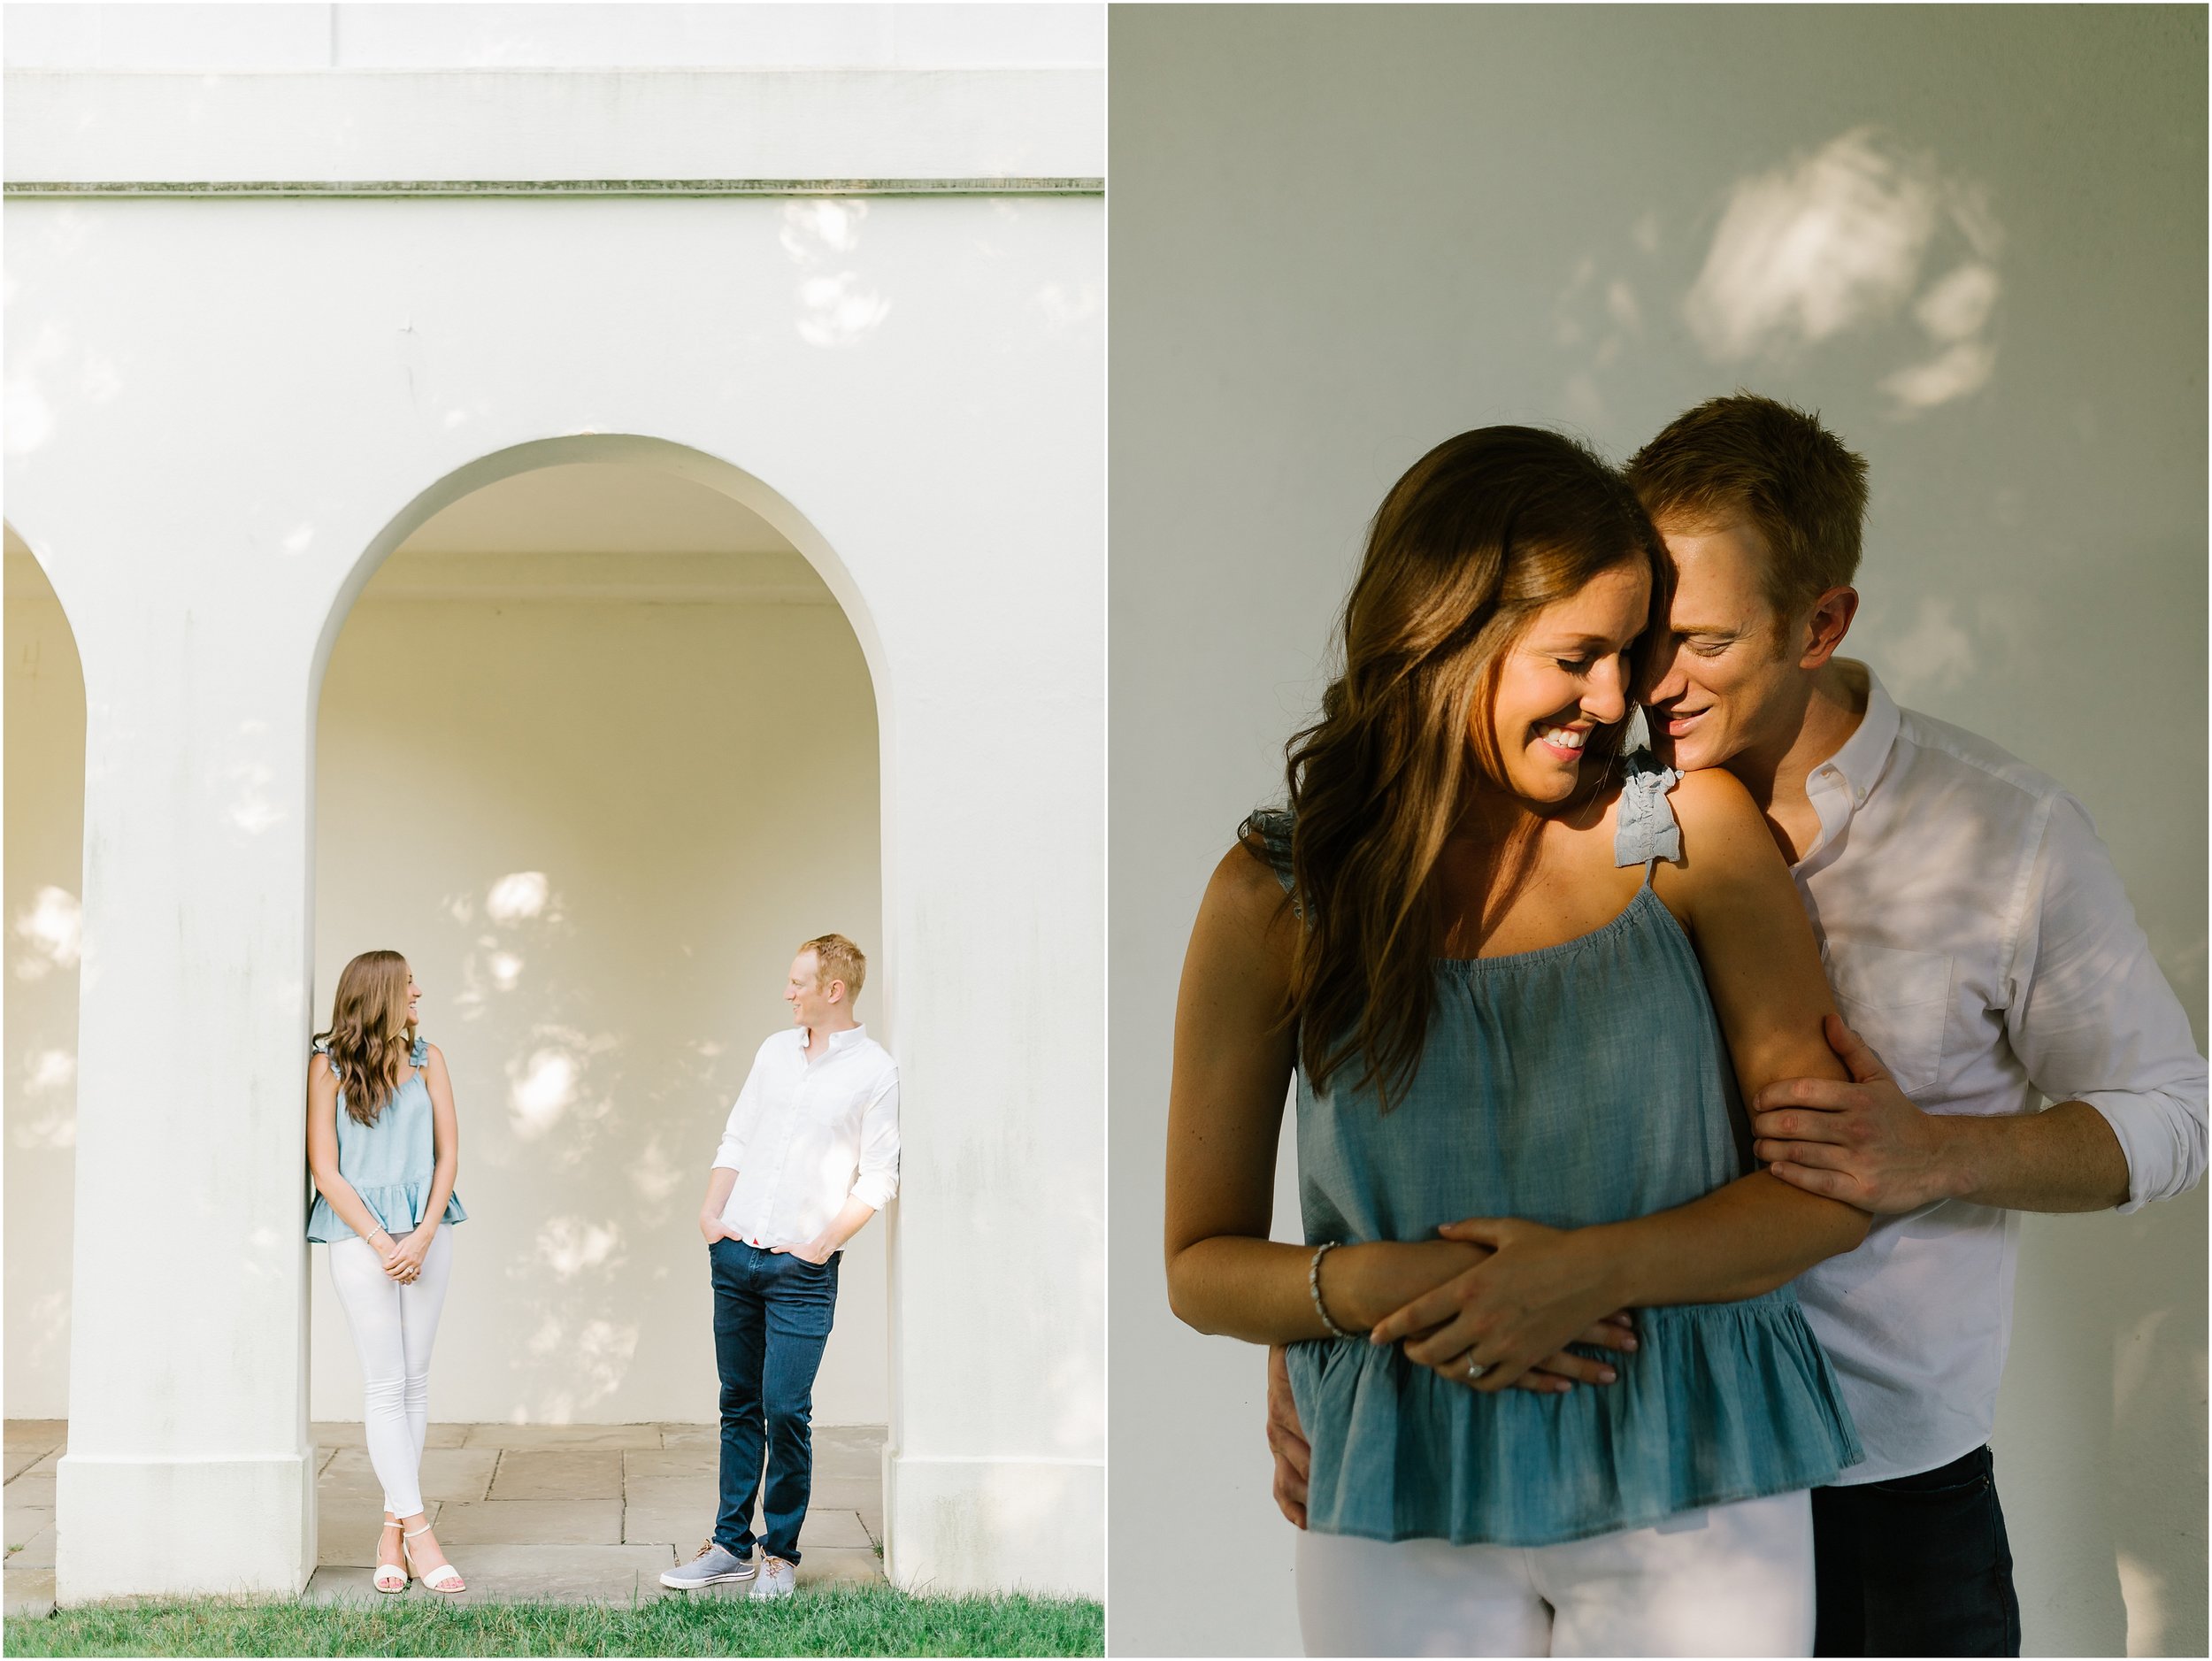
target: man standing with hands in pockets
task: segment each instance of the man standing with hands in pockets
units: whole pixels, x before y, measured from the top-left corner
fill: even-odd
[[[849,940],[833,933],[804,942],[793,962],[784,997],[793,1009],[793,1028],[770,1037],[758,1050],[716,1154],[699,1224],[709,1246],[720,1397],[719,1509],[713,1533],[691,1562],[661,1575],[662,1584],[680,1590],[752,1580],[755,1600],[791,1594],[811,1479],[811,1388],[833,1323],[841,1249],[896,1191],[898,1150],[896,1065],[852,1012],[865,976],[865,957]],[[757,1495],[762,1498],[761,1561],[756,1568],[751,1522]]]

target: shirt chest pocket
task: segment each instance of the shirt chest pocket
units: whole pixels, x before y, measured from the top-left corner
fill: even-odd
[[[1932,1088],[1939,1079],[1950,993],[1951,961],[1947,954],[1859,945],[1839,950],[1826,958],[1829,977],[1842,1019],[1879,1055],[1900,1089],[1909,1096]]]

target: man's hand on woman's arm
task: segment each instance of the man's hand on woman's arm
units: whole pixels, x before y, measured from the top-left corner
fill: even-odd
[[[1848,1083],[1823,1079],[1789,1079],[1765,1087],[1753,1102],[1754,1152],[1778,1177],[1808,1192],[1832,1197],[1877,1214],[1897,1214],[1953,1197],[1992,1206],[2052,1212],[2089,1211],[2119,1206],[2129,1197],[2130,1169],[2120,1142],[2104,1116],[2085,1102],[2066,1100],[2034,1114],[1993,1116],[1930,1114],[1923,1111],[1898,1088],[1878,1055],[1837,1016],[1829,1017],[1827,1041],[1851,1073]]]
[[[1302,1529],[1308,1525],[1306,1506],[1310,1465],[1310,1447],[1304,1437],[1289,1381],[1286,1348],[1279,1344],[1269,1347],[1266,1395],[1266,1437],[1274,1462],[1273,1497],[1280,1511],[1294,1526]]]

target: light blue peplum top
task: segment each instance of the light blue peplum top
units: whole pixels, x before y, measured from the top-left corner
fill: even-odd
[[[398,1236],[419,1226],[434,1180],[435,1163],[432,1104],[422,1072],[427,1055],[427,1039],[418,1035],[409,1059],[416,1073],[388,1101],[373,1125],[362,1126],[346,1111],[342,1088],[338,1096],[336,1118],[340,1172],[389,1234]],[[330,1242],[357,1237],[355,1232],[311,1186],[311,1203],[305,1234],[310,1242]],[[448,1224],[465,1220],[466,1213],[456,1194],[449,1196],[441,1220]]]
[[[1693,1201],[1741,1174],[1740,1108],[1729,1057],[1690,941],[1650,886],[1650,860],[1676,829],[1661,781],[1631,780],[1640,814],[1622,817],[1624,850],[1646,863],[1646,880],[1617,919],[1587,935],[1552,947],[1490,958],[1435,962],[1433,1008],[1416,1080],[1386,1115],[1341,1072],[1320,1092],[1299,1072],[1297,1129],[1302,1221],[1307,1242],[1428,1240],[1440,1224],[1471,1217],[1522,1218],[1564,1229],[1628,1219]],[[1312,1450],[1307,1511],[1314,1531],[1392,1541],[1417,1537],[1532,1547],[1650,1525],[1682,1511],[1819,1485],[1863,1457],[1829,1362],[1788,1287],[1739,1302],[1638,1310],[1639,1350],[1614,1357],[1617,1381],[1556,1394],[1473,1391],[1361,1337],[1298,1342],[1288,1350],[1293,1393]],[[1288,888],[1289,816],[1263,811],[1248,819]]]

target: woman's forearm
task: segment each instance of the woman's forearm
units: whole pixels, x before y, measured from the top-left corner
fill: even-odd
[[[1314,1248],[1241,1236],[1220,1235],[1197,1241],[1174,1255],[1168,1268],[1170,1304],[1179,1318],[1200,1331],[1264,1345],[1334,1336],[1316,1309],[1310,1283]],[[1322,1258],[1320,1290],[1330,1317],[1344,1330],[1363,1335],[1386,1315],[1481,1260],[1488,1252],[1464,1242],[1440,1241],[1367,1242],[1334,1247]]]
[[[1819,1261],[1855,1248],[1864,1238],[1870,1219],[1850,1206],[1804,1193],[1761,1171],[1747,1175],[1688,1204],[1628,1221],[1577,1231],[1584,1244],[1600,1250],[1612,1277],[1607,1300],[1622,1307],[1732,1301],[1755,1296],[1785,1284]]]
[[[388,1233],[350,1183],[334,1171],[311,1171],[316,1188],[335,1214],[365,1242],[373,1234]]]
[[[442,1222],[445,1210],[457,1180],[457,1151],[439,1155],[434,1171],[434,1180],[419,1227],[434,1229]]]
[[[1382,1322],[1377,1335],[1405,1343],[1407,1356],[1423,1365],[1440,1367],[1476,1348],[1496,1375],[1478,1388],[1505,1388],[1611,1311],[1639,1306],[1732,1302],[1770,1291],[1823,1258],[1850,1249],[1863,1238],[1869,1218],[1839,1203],[1801,1203],[1814,1199],[1763,1172],[1737,1180],[1689,1204],[1626,1222],[1562,1229],[1515,1219],[1471,1219],[1445,1227],[1448,1235],[1494,1246],[1495,1256],[1430,1296],[1418,1297]]]

